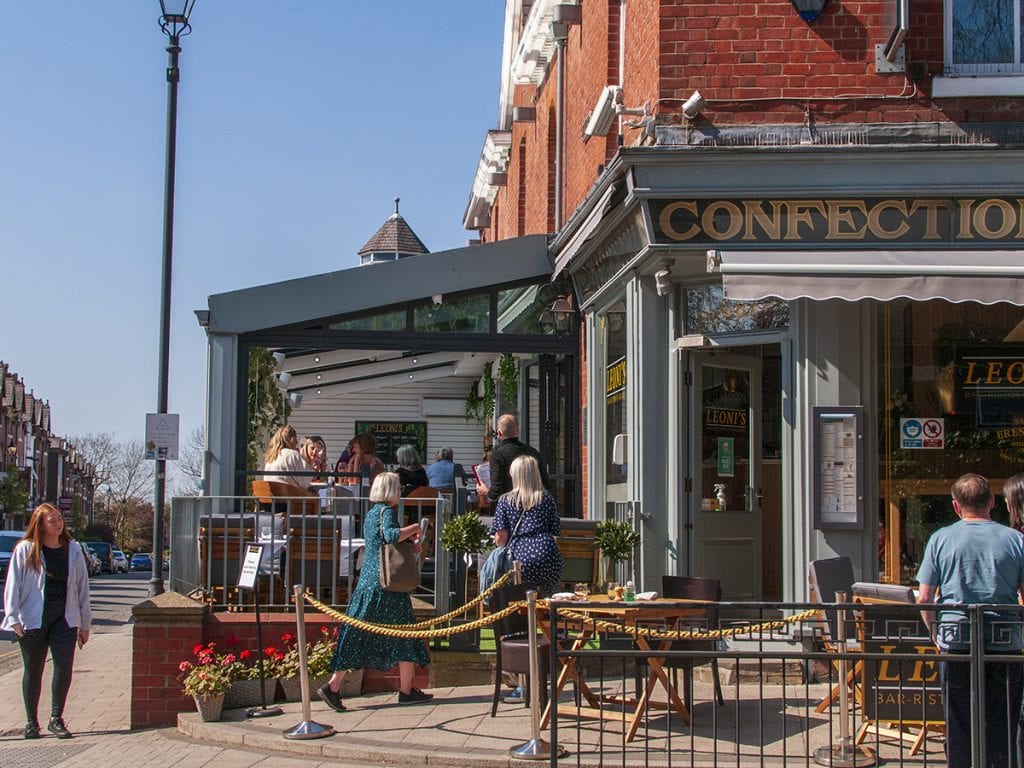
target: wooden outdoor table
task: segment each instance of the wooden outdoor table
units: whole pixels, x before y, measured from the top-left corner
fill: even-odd
[[[561,658],[562,667],[558,674],[555,693],[542,714],[541,727],[546,727],[551,717],[551,706],[557,705],[557,714],[608,720],[622,721],[622,712],[606,704],[618,704],[631,709],[627,722],[626,742],[632,741],[645,714],[651,708],[675,709],[686,724],[690,723],[689,713],[663,666],[664,657],[650,656],[645,659],[649,672],[643,692],[638,699],[623,696],[598,695],[591,690],[577,668],[577,656]],[[592,597],[585,603],[559,606],[559,617],[565,609],[587,615],[588,621],[568,621],[579,632],[570,649],[578,652],[599,630],[593,622],[604,619],[624,625],[626,631],[639,626],[658,624],[674,626],[678,620],[703,614],[708,603],[704,601],[669,599],[662,598],[631,603],[614,602],[601,595]],[[588,706],[557,704],[561,691],[571,678]],[[653,650],[648,637],[638,633],[634,638],[637,648],[643,651],[667,651],[671,646],[673,638],[660,639],[650,638],[656,644]],[[548,601],[540,601],[538,605],[538,622],[543,633],[554,644]],[[659,681],[669,697],[667,702],[652,701],[651,694]],[[558,625],[563,626],[561,617]]]

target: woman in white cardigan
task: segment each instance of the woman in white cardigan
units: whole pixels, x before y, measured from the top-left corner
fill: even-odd
[[[13,630],[18,639],[24,666],[22,687],[27,720],[23,736],[27,739],[40,738],[37,714],[47,651],[52,655],[54,670],[51,689],[51,717],[47,729],[59,738],[71,738],[62,717],[70,685],[76,644],[82,648],[89,638],[91,622],[88,572],[82,545],[72,540],[65,527],[62,513],[54,505],[44,503],[34,510],[23,540],[17,544],[11,558],[4,593],[4,619],[1,628]]]

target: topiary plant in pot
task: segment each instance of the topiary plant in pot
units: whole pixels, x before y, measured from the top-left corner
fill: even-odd
[[[606,581],[613,581],[615,564],[629,560],[640,541],[640,535],[628,522],[610,519],[606,519],[598,523],[595,531],[594,544],[600,551],[605,564],[604,575]]]
[[[441,545],[446,551],[463,554],[455,573],[462,572],[460,604],[465,604],[468,600],[468,591],[469,569],[473,555],[489,550],[491,546],[487,528],[475,510],[468,510],[463,513],[455,516],[445,522],[441,529],[440,538]],[[478,633],[457,633],[450,638],[451,648],[469,649],[478,646]]]

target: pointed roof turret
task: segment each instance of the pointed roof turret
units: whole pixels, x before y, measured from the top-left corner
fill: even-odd
[[[395,197],[395,211],[358,252],[361,264],[365,264],[383,261],[392,261],[397,259],[429,253],[427,248],[399,213],[400,198]]]

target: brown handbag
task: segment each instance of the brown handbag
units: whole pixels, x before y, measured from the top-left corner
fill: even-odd
[[[381,512],[380,522],[381,546],[380,581],[382,587],[388,591],[406,593],[414,591],[420,584],[420,564],[418,556],[413,551],[413,542],[406,540],[391,544],[384,542],[383,517]]]

